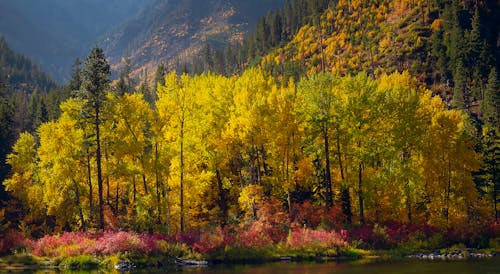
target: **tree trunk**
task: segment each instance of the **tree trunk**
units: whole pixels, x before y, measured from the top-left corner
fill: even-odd
[[[406,199],[407,217],[409,223],[412,223],[412,216],[411,201],[410,192],[409,181],[410,180],[406,179],[405,188]]]
[[[291,214],[291,199],[290,184],[289,165],[289,157],[288,148],[285,153],[285,177],[286,185],[287,191],[286,189],[287,197],[287,201],[289,214]]]
[[[143,186],[145,193],[145,195],[149,195],[148,194],[147,182],[145,173],[143,172],[142,174]],[[142,165],[143,167],[144,170],[144,165]]]
[[[184,122],[182,119],[181,123],[180,132],[180,227],[181,233],[184,233],[185,229],[184,208],[184,138]]]
[[[412,222],[411,195],[410,187],[408,178],[405,178],[405,189],[407,216],[408,222],[410,223]],[[406,169],[408,163],[411,157],[411,155],[409,149],[405,148],[404,147],[402,154],[403,167]]]
[[[350,224],[352,221],[352,217],[351,202],[350,197],[349,188],[345,183],[345,177],[343,164],[341,150],[340,137],[340,133],[338,133],[336,138],[337,142],[337,151],[340,173],[342,182],[341,187],[341,193],[342,211],[346,218],[346,221]]]
[[[160,186],[160,182],[158,166],[159,156],[158,146],[158,142],[155,142],[155,174],[156,188],[157,208],[157,224],[161,224],[161,205]]]
[[[331,177],[329,151],[329,142],[328,129],[326,125],[324,125],[323,129],[325,160],[325,191],[326,189],[325,198],[326,204],[328,208],[332,207],[333,205],[333,197],[332,188]]]
[[[110,191],[109,173],[108,171],[106,174],[106,188],[107,186],[106,195],[106,202],[109,206],[110,204],[110,196],[111,198]],[[104,155],[106,163],[105,163],[107,170],[109,170],[108,167],[109,160],[108,158],[108,154],[106,146],[104,148]]]
[[[446,191],[445,202],[445,208],[444,213],[446,221],[446,226],[448,230],[449,226],[449,206],[451,191],[451,161],[448,155],[448,178]]]
[[[134,174],[132,178],[133,188],[133,204],[132,206],[133,210],[132,212],[135,217],[136,207],[136,198],[137,192],[136,185],[135,176]]]
[[[221,210],[221,225],[224,226],[226,225],[228,216],[228,212],[227,201],[225,191],[223,187],[223,184],[219,169],[216,169],[216,176],[219,194],[219,206]]]
[[[497,205],[497,190],[498,192],[496,185],[494,185],[493,195],[493,199],[495,215],[495,223],[498,224],[499,224],[498,217],[499,219],[499,215]]]
[[[75,202],[77,206],[81,223],[81,229],[82,231],[86,231],[85,219],[84,218],[83,211],[81,205],[80,197],[80,193],[78,185],[74,179],[73,178],[73,182],[75,189]]]
[[[362,185],[362,179],[363,163],[361,162],[359,163],[358,174],[358,191],[359,207],[360,221],[363,225],[365,223],[364,212],[364,199]]]
[[[89,218],[89,222],[92,223],[94,211],[93,198],[93,189],[91,175],[91,159],[89,149],[88,147],[86,151],[87,155],[87,179],[89,190],[89,212],[90,210]]]
[[[104,214],[103,209],[104,205],[103,198],[103,182],[102,177],[101,156],[100,133],[99,107],[95,107],[95,121],[96,143],[96,156],[97,172],[98,188],[99,210],[99,229],[104,230]]]
[[[116,186],[115,203],[115,212],[118,216],[119,210],[119,184],[117,181]]]

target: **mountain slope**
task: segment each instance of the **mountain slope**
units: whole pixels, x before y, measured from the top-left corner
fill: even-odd
[[[276,75],[299,75],[306,72],[330,71],[337,75],[347,75],[365,71],[373,75],[406,70],[427,84],[434,91],[440,93],[449,101],[457,88],[456,82],[463,82],[462,92],[468,108],[472,107],[474,101],[481,98],[480,90],[484,89],[491,68],[496,66],[498,72],[499,56],[498,40],[499,36],[498,20],[500,12],[498,4],[493,1],[482,1],[457,3],[457,1],[412,1],[374,0],[370,1],[352,0],[339,0],[315,19],[316,23],[304,25],[286,45],[275,49],[262,59],[261,66],[271,71]]]
[[[150,72],[159,62],[165,62],[172,68],[179,59],[183,61],[198,55],[207,42],[213,45],[221,45],[229,42],[241,41],[245,33],[254,25],[257,20],[267,12],[282,6],[285,0],[258,0],[254,1],[232,0],[227,1],[217,0],[184,0],[178,1],[158,0],[148,9],[144,10],[142,14],[106,38],[102,43],[112,63],[117,64],[125,57],[130,58],[133,69],[137,72],[143,68],[147,68]]]
[[[9,46],[4,38],[0,36],[0,80],[3,81],[7,88],[7,91],[10,93],[16,90],[31,92],[35,90],[47,92],[52,88],[56,86],[55,82],[38,66],[33,63],[27,58],[14,52]]]
[[[75,58],[85,56],[91,47],[95,46],[101,36],[134,17],[147,5],[154,0],[109,0],[105,1],[97,0],[46,0],[42,1],[34,0],[2,0],[0,4],[0,35],[5,36],[14,50],[27,56],[36,62],[41,64],[44,69],[51,73],[56,80],[61,81],[68,79],[71,66]]]

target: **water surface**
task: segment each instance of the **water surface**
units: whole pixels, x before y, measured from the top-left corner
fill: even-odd
[[[201,268],[188,268],[168,270],[164,269],[149,269],[135,270],[128,273],[132,274],[147,273],[180,273],[213,274],[394,274],[415,273],[438,274],[500,274],[500,258],[481,260],[447,261],[431,261],[411,260],[363,262],[364,261],[319,263],[289,262],[284,262],[255,265],[217,265]],[[107,273],[103,270],[87,271],[55,271],[43,270],[45,271],[27,272],[22,273],[59,273],[84,274]],[[119,273],[116,270],[109,273]]]

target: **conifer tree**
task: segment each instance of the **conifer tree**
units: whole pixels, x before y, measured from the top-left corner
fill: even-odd
[[[104,55],[104,51],[99,48],[94,48],[86,59],[85,66],[82,70],[82,83],[80,91],[80,96],[87,100],[86,112],[91,118],[92,116],[95,138],[97,175],[98,191],[99,213],[99,229],[104,229],[104,218],[103,209],[104,205],[103,196],[103,184],[101,158],[101,143],[100,136],[101,112],[105,99],[106,89],[109,83],[110,66]]]
[[[464,110],[466,109],[465,88],[465,74],[463,64],[461,60],[458,60],[454,74],[453,100],[453,106],[457,108],[457,109]]]
[[[497,73],[496,68],[493,67],[490,73],[488,78],[488,82],[485,89],[484,96],[481,107],[483,117],[483,121],[488,124],[497,129],[500,129],[500,87]]]
[[[0,181],[3,181],[9,170],[8,166],[4,164],[6,155],[9,153],[12,144],[13,138],[12,126],[13,128],[13,119],[12,121],[13,110],[9,103],[8,97],[5,88],[4,82],[2,77],[0,74],[0,143],[3,145],[0,145]],[[4,190],[3,185],[0,188],[0,201],[2,201],[4,197]]]

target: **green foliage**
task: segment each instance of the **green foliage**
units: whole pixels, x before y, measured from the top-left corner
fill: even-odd
[[[428,239],[421,238],[418,234],[413,236],[409,241],[401,244],[396,248],[396,252],[399,252],[403,254],[411,254],[423,252],[427,252],[442,248],[445,246],[445,242],[443,238],[443,233],[436,233],[435,235]]]
[[[99,95],[100,115],[96,128],[96,109],[89,110],[88,100],[70,99],[61,105],[62,113],[58,120],[45,123],[39,127],[37,136],[23,134],[8,158],[15,174],[3,184],[39,217],[51,216],[56,230],[94,228],[96,219],[108,228],[176,232],[228,224],[231,219],[244,223],[255,230],[243,233],[241,239],[258,239],[261,244],[279,241],[281,231],[282,215],[269,215],[270,211],[280,212],[285,208],[293,214],[293,204],[307,201],[316,208],[326,207],[324,220],[302,220],[303,223],[339,227],[345,219],[335,204],[342,203],[342,211],[358,216],[354,221],[408,220],[440,226],[462,226],[472,214],[480,220],[493,199],[478,203],[476,198],[491,192],[476,192],[470,172],[478,169],[480,156],[472,150],[474,143],[467,131],[465,115],[457,110],[447,110],[442,100],[423,88],[407,73],[396,73],[374,79],[363,73],[356,76],[335,78],[332,74],[323,73],[302,79],[296,87],[293,80],[281,86],[259,69],[251,69],[239,77],[230,78],[213,75],[194,76],[171,74],[166,76],[165,85],[158,85],[158,98],[153,109],[142,94]],[[94,199],[99,201],[103,217],[95,218]],[[275,227],[275,234],[265,235],[257,231],[270,231],[267,227]],[[98,150],[97,129],[99,129],[102,150]],[[92,119],[81,117],[86,112]],[[442,207],[450,212],[443,215]]]
[[[224,249],[218,252],[213,255],[215,259],[227,262],[247,263],[251,263],[266,262],[275,259],[279,258],[279,255],[276,251],[276,247],[271,246],[259,248],[251,247],[242,247],[226,246]]]
[[[64,268],[75,269],[91,269],[96,268],[98,267],[100,263],[98,259],[93,256],[89,255],[82,255],[78,256],[72,257],[67,257],[62,260],[58,265]]]

